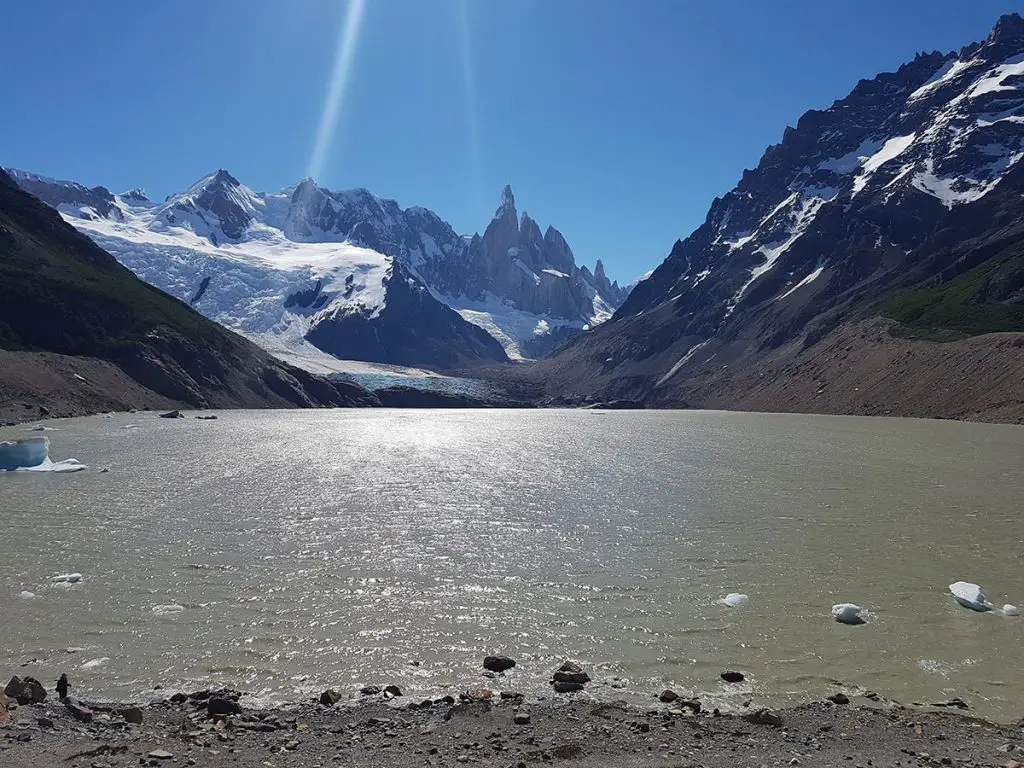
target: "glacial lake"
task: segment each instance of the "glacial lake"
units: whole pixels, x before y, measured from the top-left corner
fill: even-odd
[[[268,701],[294,701],[332,687],[354,695],[362,685],[398,683],[409,695],[439,694],[484,685],[550,696],[549,675],[565,659],[580,660],[594,677],[588,696],[649,702],[665,687],[725,708],[797,702],[835,693],[834,680],[907,703],[966,699],[975,714],[1007,721],[1024,715],[1024,619],[959,608],[946,588],[957,579],[978,582],[995,605],[1024,603],[1024,428],[919,420],[700,412],[322,410],[220,412],[217,421],[163,420],[144,412],[49,422],[52,459],[78,458],[91,469],[74,474],[0,473],[0,675],[33,674],[47,685],[67,671],[75,692],[85,697],[142,700],[223,682]],[[481,677],[481,658],[496,651],[518,659],[518,667],[497,682]],[[866,626],[841,626],[830,617],[831,604],[850,601],[872,611]],[[749,603],[729,609],[717,601],[731,591],[749,594]],[[733,686],[718,679],[726,668],[743,671],[748,680]],[[81,572],[78,585],[52,584],[54,575]],[[23,426],[0,429],[0,440],[29,436]]]

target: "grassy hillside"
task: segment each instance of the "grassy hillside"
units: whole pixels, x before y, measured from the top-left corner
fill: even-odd
[[[892,294],[878,304],[878,313],[900,323],[906,333],[924,338],[961,338],[995,332],[1024,331],[1024,246],[1012,245],[993,257],[957,276],[945,280],[941,275],[913,288]]]

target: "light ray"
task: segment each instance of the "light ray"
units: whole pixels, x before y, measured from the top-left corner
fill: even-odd
[[[316,179],[323,170],[339,119],[352,66],[358,43],[360,28],[364,14],[365,0],[349,0],[344,21],[340,31],[335,63],[329,84],[308,170],[308,176]]]
[[[469,7],[469,0],[459,0],[459,27],[463,77],[464,95],[466,103],[472,170],[472,197],[477,200],[482,193],[483,181],[483,167],[474,73],[472,64]]]

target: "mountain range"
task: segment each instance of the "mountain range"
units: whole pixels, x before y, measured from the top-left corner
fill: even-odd
[[[137,278],[107,253],[62,220],[59,214],[19,188],[7,174],[0,170],[0,418],[22,420],[43,415],[72,415],[106,409],[159,408],[289,407],[379,405],[377,397],[355,384],[323,379],[279,361],[250,342],[207,319],[183,303]]]
[[[439,369],[469,369],[522,400],[570,405],[616,400],[622,404],[1024,420],[1024,67],[1024,19],[1012,14],[1001,18],[987,39],[952,53],[923,53],[896,70],[864,80],[830,107],[805,113],[726,194],[712,202],[703,224],[677,243],[656,270],[625,288],[608,280],[600,261],[593,270],[579,266],[563,235],[519,212],[509,187],[483,234],[464,236],[427,208],[402,208],[365,190],[330,191],[307,179],[276,194],[256,193],[222,169],[158,204],[137,189],[120,194],[14,170],[12,177],[139,277],[289,360],[308,354]]]
[[[106,189],[9,170],[21,187],[43,200],[144,280],[191,304],[202,313],[276,351],[285,350],[299,361],[310,346],[339,358],[441,369],[459,368],[544,354],[558,341],[608,319],[629,293],[608,279],[599,260],[594,271],[579,267],[563,235],[551,226],[544,232],[525,212],[519,217],[511,187],[505,187],[500,205],[483,235],[462,236],[432,211],[416,207],[404,209],[363,189],[332,192],[307,179],[276,194],[256,193],[222,169],[160,203],[153,203],[140,188],[116,195]]]
[[[557,355],[530,368],[527,378],[550,395],[626,399],[650,404],[857,412],[973,415],[971,408],[1024,411],[1021,375],[1024,320],[1024,96],[1024,20],[1012,14],[1000,19],[988,39],[953,53],[922,54],[898,69],[858,83],[851,93],[824,110],[807,112],[726,195],[714,200],[703,224],[675,246],[651,276],[638,284],[609,322],[566,344]],[[982,342],[962,340],[999,332]]]

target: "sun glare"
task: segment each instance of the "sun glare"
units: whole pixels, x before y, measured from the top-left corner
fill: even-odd
[[[335,62],[325,99],[320,121],[308,169],[308,175],[316,180],[323,171],[339,120],[349,78],[358,43],[359,33],[365,9],[365,0],[349,0],[346,14],[340,30]]]

